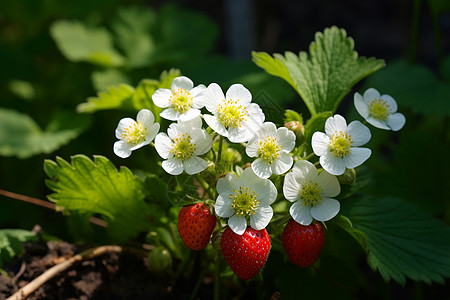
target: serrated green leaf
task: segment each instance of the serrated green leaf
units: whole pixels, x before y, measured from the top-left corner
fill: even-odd
[[[444,283],[444,277],[450,277],[450,227],[446,226],[441,222],[431,217],[412,204],[396,198],[383,198],[373,199],[363,198],[353,202],[347,201],[343,202],[341,213],[350,219],[355,229],[361,231],[367,238],[369,251],[368,258],[369,265],[375,270],[379,270],[385,280],[393,279],[404,285],[406,276],[416,281]]]
[[[50,153],[56,150],[81,134],[90,123],[90,118],[72,113],[67,113],[61,112],[53,116],[45,130],[41,129],[30,116],[18,112],[13,110],[0,108],[0,155],[7,156],[16,156],[20,158],[24,158],[43,153]]]
[[[18,229],[0,229],[0,267],[2,267],[4,262],[13,260],[11,259],[23,252],[23,248],[22,243],[29,241],[35,241],[38,239],[35,233],[26,230]]]
[[[106,91],[97,93],[97,97],[89,97],[85,103],[82,103],[77,106],[77,111],[84,113],[91,113],[99,110],[114,109],[127,109],[132,110],[134,109],[132,97],[133,97],[135,90],[133,87],[127,84],[121,84],[117,86],[113,86],[109,87]]]
[[[155,12],[148,8],[144,9],[137,7],[119,8],[116,18],[113,20],[112,27],[113,31],[117,39],[117,44],[124,52],[127,58],[127,63],[130,67],[134,68],[146,66],[150,64],[155,50],[155,42],[153,37],[151,34],[151,29],[157,21]]]
[[[442,116],[446,115],[450,117],[450,101],[448,100],[450,93],[450,83],[441,82],[433,72],[424,66],[411,64],[406,61],[400,60],[391,63],[384,69],[370,77],[365,83],[365,87],[373,87],[379,90],[381,94],[389,94],[396,100],[399,106],[406,106],[411,108],[413,112],[421,114],[430,114]]]
[[[286,110],[285,113],[284,118],[284,122],[286,123],[292,121],[298,121],[302,123],[300,124],[303,124],[303,120],[302,116],[298,113],[292,110]]]
[[[76,62],[82,61],[108,67],[113,66],[121,66],[125,59],[114,49],[112,39],[110,34],[105,28],[89,28],[79,21],[69,21],[61,20],[55,22],[51,25],[50,32],[58,47],[67,59]]]
[[[335,112],[341,101],[350,91],[352,87],[360,80],[384,66],[384,61],[373,58],[358,57],[357,53],[354,49],[354,44],[353,39],[347,37],[346,31],[333,26],[334,27],[324,29],[324,33],[317,32],[315,36],[315,41],[311,43],[309,50],[309,54],[305,52],[300,52],[298,56],[291,52],[286,52],[284,57],[279,54],[275,54],[276,60],[276,66],[279,67],[278,60],[284,64],[292,79],[294,87],[302,98],[312,115],[326,111],[330,111]],[[269,70],[273,71],[276,67],[273,67]],[[267,58],[264,62],[268,62]]]
[[[291,77],[290,73],[282,61],[277,58],[280,55],[275,53],[274,58],[267,53],[263,52],[258,52],[252,51],[252,59],[255,64],[260,67],[264,69],[267,73],[281,78],[285,80],[292,86],[296,88],[295,84]]]
[[[50,179],[46,180],[47,187],[56,192],[48,196],[49,200],[56,203],[57,208],[67,213],[74,211],[91,214],[100,214],[108,223],[107,231],[112,238],[120,242],[124,241],[135,236],[140,232],[148,227],[147,217],[149,210],[144,200],[145,196],[143,182],[139,179],[127,168],[121,167],[120,172],[107,158],[100,156],[94,156],[94,161],[83,155],[72,156],[71,164],[61,158],[57,157],[55,162],[47,159],[44,164],[44,171]]]
[[[367,254],[369,253],[369,249],[368,242],[366,235],[362,232],[361,231],[354,228],[352,223],[346,216],[340,215],[332,219],[333,223],[339,226],[346,231],[361,245],[363,249]]]

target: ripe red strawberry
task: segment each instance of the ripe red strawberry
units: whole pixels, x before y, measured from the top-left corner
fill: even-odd
[[[206,247],[216,224],[216,216],[210,212],[208,206],[203,203],[198,203],[181,208],[178,219],[178,230],[181,237],[186,246],[193,250],[200,250]]]
[[[256,276],[264,265],[267,259],[271,245],[269,235],[265,229],[260,230],[256,230],[248,226],[246,230],[241,236],[237,234],[228,226],[223,233],[221,239],[221,249],[224,257],[227,262],[236,275],[243,280],[248,280]]]
[[[286,253],[291,262],[302,267],[307,267],[313,264],[319,257],[325,241],[325,234],[322,226],[319,222],[313,223],[307,226],[302,225],[291,219],[285,228],[282,234],[282,243]]]

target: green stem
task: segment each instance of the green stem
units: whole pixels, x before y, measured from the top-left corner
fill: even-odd
[[[305,160],[309,160],[316,155],[315,154],[313,151],[312,153],[311,153],[304,158],[302,159]]]
[[[217,158],[217,162],[216,164],[218,165],[220,163],[222,154],[223,140],[223,136],[220,136],[219,141],[219,146]]]
[[[194,175],[194,176],[197,181],[199,182],[203,189],[204,189],[205,193],[210,193],[211,191],[210,192],[210,187],[208,183],[202,178],[197,174]],[[211,197],[213,196],[211,195],[210,195]]]
[[[196,299],[197,294],[203,280],[206,272],[206,268],[203,268],[200,274],[192,292],[190,298],[190,300],[192,300]]]

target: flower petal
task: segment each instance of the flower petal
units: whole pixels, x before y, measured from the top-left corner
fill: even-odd
[[[116,155],[121,158],[126,158],[130,156],[132,152],[131,149],[130,145],[124,140],[119,140],[121,141],[117,141],[114,143],[113,150]]]
[[[290,152],[294,149],[295,145],[296,137],[294,132],[290,130],[285,127],[281,127],[276,130],[276,132],[275,136],[277,137],[277,141],[280,146],[282,151]]]
[[[365,119],[369,116],[368,108],[368,104],[364,102],[363,96],[358,93],[355,93],[354,96],[354,104],[356,109],[361,116]]]
[[[400,113],[395,113],[389,116],[388,115],[387,121],[386,121],[388,125],[392,130],[393,131],[397,131],[401,129],[404,125],[406,121],[406,119],[404,115]]]
[[[194,143],[196,148],[193,154],[196,155],[200,155],[204,154],[210,150],[212,146],[213,142],[212,138],[211,137],[206,131],[201,129],[197,129],[195,134],[193,132],[192,137],[192,141],[190,142]],[[199,131],[198,133],[196,132]]]
[[[397,108],[397,103],[394,99],[394,98],[389,95],[385,94],[380,97],[380,98],[385,101],[388,106],[389,106],[389,112],[391,113],[395,113],[397,111],[398,107]]]
[[[171,152],[172,148],[172,141],[167,135],[167,134],[162,132],[157,135],[155,139],[155,148],[157,152],[163,159],[167,159],[173,156]]]
[[[228,138],[230,142],[235,143],[243,143],[249,141],[254,135],[246,128],[242,127],[238,127],[234,128],[232,127],[228,129]]]
[[[273,216],[273,209],[269,206],[265,207],[261,207],[257,210],[255,215],[250,216],[250,225],[253,229],[257,230],[261,230],[265,228],[269,223]]]
[[[328,155],[320,157],[319,161],[324,170],[333,175],[340,175],[344,173],[346,168],[346,166],[343,159],[332,154],[328,154]]]
[[[302,160],[295,163],[295,164],[293,168],[293,173],[298,183],[301,183],[306,180],[311,180],[316,181],[318,174],[317,168],[310,162],[306,160]]]
[[[295,202],[290,208],[290,213],[293,219],[300,224],[306,226],[312,223],[311,209],[309,206],[305,206],[298,202]]]
[[[361,146],[367,143],[371,138],[371,134],[369,128],[361,123],[360,121],[354,121],[349,124],[347,131],[348,134],[351,135],[351,139],[353,143],[353,146],[356,147]]]
[[[231,207],[231,203],[229,200],[229,194],[223,194],[219,195],[216,200],[215,207],[215,211],[218,216],[225,218],[231,217],[235,212]]]
[[[332,117],[330,117],[326,120],[325,127],[325,133],[330,137],[336,132],[342,131],[345,132],[347,131],[347,124],[345,118],[338,114],[337,114]]]
[[[340,193],[341,189],[339,182],[336,176],[332,175],[325,171],[322,171],[319,175],[317,181],[317,182],[321,187],[322,189],[321,196],[328,197],[334,197],[338,195]]]
[[[203,101],[205,106],[208,111],[214,114],[217,112],[218,107],[219,103],[220,103],[225,100],[225,97],[222,90],[218,84],[216,83],[211,83],[208,87],[204,93]]]
[[[187,90],[185,91],[190,91],[193,87],[194,85],[192,81],[192,80],[185,76],[182,76],[174,78],[171,84],[171,89],[172,91],[177,89],[180,88]]]
[[[119,139],[124,139],[124,137],[122,136],[125,132],[126,128],[127,128],[135,122],[132,118],[124,118],[120,120],[117,127],[115,131],[116,138]]]
[[[370,88],[366,90],[363,95],[364,102],[369,106],[372,101],[376,99],[380,99],[380,94],[377,90],[373,88]]]
[[[257,154],[260,140],[258,136],[254,136],[247,144],[245,149],[246,153],[249,157],[255,157],[259,154]]]
[[[247,227],[247,221],[245,217],[241,216],[233,215],[233,216],[229,218],[228,223],[229,226],[236,234],[241,235],[244,233]]]
[[[170,104],[169,100],[172,95],[172,91],[169,89],[161,88],[157,90],[156,90],[154,94],[152,95],[152,99],[155,105],[161,108],[165,108],[169,106]]]
[[[255,174],[259,177],[265,179],[269,178],[272,174],[272,170],[270,165],[264,160],[260,158],[259,158],[252,162],[251,166]]]
[[[346,168],[354,168],[360,165],[366,161],[370,156],[371,154],[371,150],[367,148],[363,148],[356,147],[352,148],[351,147],[351,152],[343,158],[344,163]]]
[[[206,114],[206,115],[203,116],[205,121],[210,128],[212,129],[221,136],[228,137],[228,132],[222,123],[221,124],[217,117],[218,116],[214,116]]]
[[[235,190],[239,190],[239,178],[235,175],[231,173],[229,173],[224,177],[219,179],[216,185],[216,189],[218,194],[228,193],[229,194],[233,194]]]
[[[167,108],[163,111],[160,114],[161,117],[168,120],[173,121],[177,121],[180,117],[180,112],[176,110],[172,107],[168,107],[170,108]]]
[[[204,95],[206,91],[206,87],[202,84],[200,84],[192,89],[190,92],[193,97],[192,108],[199,109],[203,108],[204,106]]]
[[[300,185],[295,178],[295,174],[293,173],[288,173],[285,177],[283,187],[283,194],[285,198],[289,201],[294,202],[298,200],[299,198]]]
[[[142,122],[147,128],[147,126],[151,126],[154,122],[155,119],[153,114],[150,110],[146,109],[142,109],[138,112],[136,120],[139,122]]]
[[[279,157],[272,163],[271,167],[274,174],[279,175],[283,174],[288,171],[291,167],[293,163],[293,158],[287,153],[281,153]]]
[[[168,173],[172,175],[180,175],[183,171],[183,164],[181,160],[174,157],[171,158],[162,162],[162,168]]]
[[[183,122],[186,122],[196,118],[200,116],[200,110],[198,109],[192,108],[181,114],[179,116],[179,120]],[[163,117],[162,114],[161,116]]]
[[[367,122],[377,128],[386,130],[390,130],[389,126],[387,126],[386,122],[369,116],[366,120]]]
[[[251,102],[252,98],[250,91],[241,84],[234,84],[229,87],[229,88],[226,93],[226,99],[228,100],[232,99],[235,100],[239,100],[240,104],[244,106],[245,106]]]
[[[190,158],[185,160],[184,163],[184,168],[187,174],[191,175],[199,173],[206,169],[208,166],[208,162],[203,159],[196,156],[191,156]]]
[[[330,152],[329,147],[330,141],[330,137],[324,133],[322,132],[314,132],[311,143],[314,153],[318,156],[322,156],[326,155]]]
[[[313,218],[319,221],[327,221],[331,219],[336,216],[340,209],[340,205],[339,201],[329,198],[323,198],[321,203],[311,208],[311,214]]]
[[[146,142],[150,142],[154,139],[158,132],[160,128],[160,124],[159,123],[155,123],[148,127],[147,128],[147,134],[145,140]]]

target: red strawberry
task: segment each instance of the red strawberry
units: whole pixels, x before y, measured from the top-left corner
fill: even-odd
[[[178,230],[181,237],[186,246],[193,250],[200,250],[206,247],[216,224],[216,216],[212,215],[207,205],[203,203],[197,203],[192,205],[186,206],[181,209],[178,218]]]
[[[241,236],[237,234],[228,226],[223,233],[221,239],[221,249],[224,257],[227,262],[236,275],[243,280],[248,280],[256,276],[264,265],[267,259],[271,245],[269,235],[265,229],[260,230],[256,230],[248,226],[246,230]]]
[[[282,234],[282,243],[286,253],[291,262],[302,267],[307,267],[313,264],[319,257],[325,241],[325,234],[322,226],[319,222],[313,223],[307,226],[302,225],[291,219],[285,228]]]

